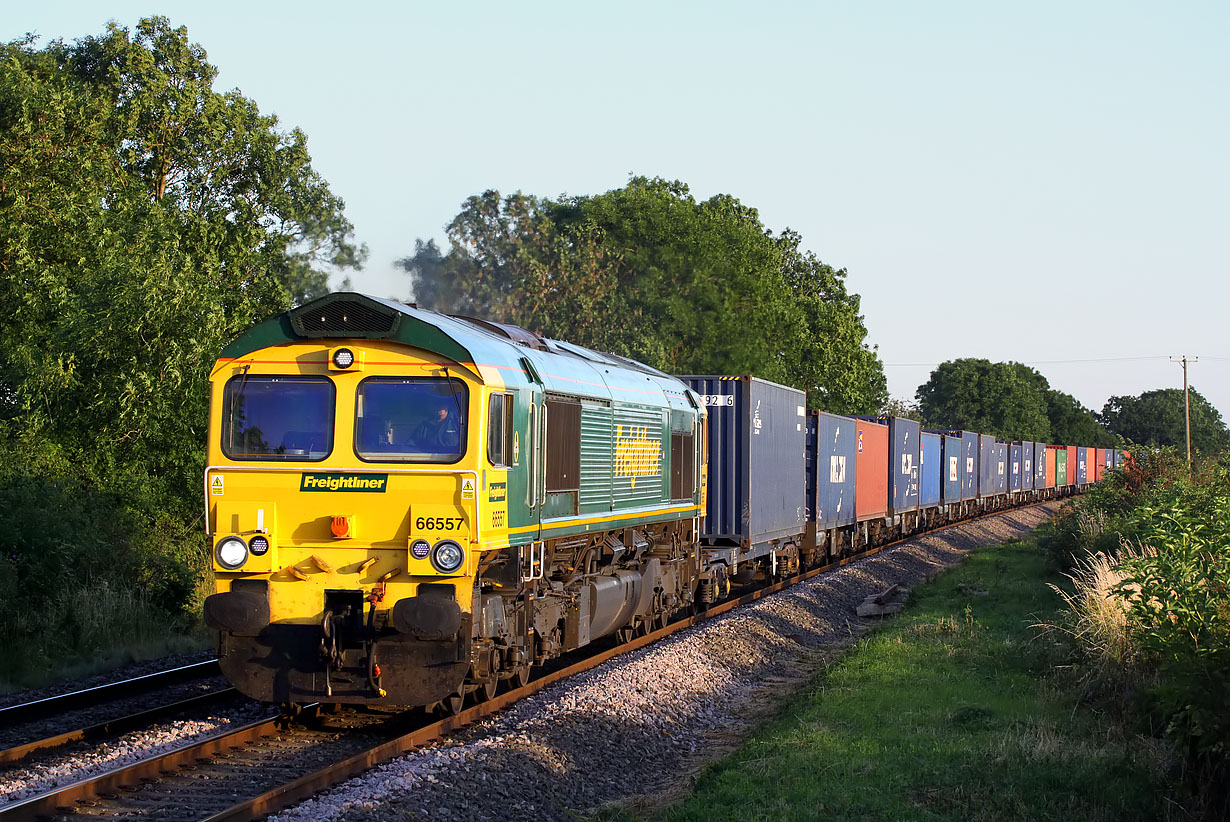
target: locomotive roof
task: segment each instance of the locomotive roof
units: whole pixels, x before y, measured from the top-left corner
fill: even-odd
[[[546,389],[560,393],[608,399],[622,390],[643,396],[627,399],[657,405],[668,395],[666,403],[677,407],[681,404],[668,398],[686,399],[684,405],[698,406],[687,386],[676,378],[634,360],[543,337],[513,326],[472,318],[449,315],[359,293],[336,292],[274,316],[254,326],[223,349],[221,359],[238,359],[259,349],[280,344],[315,339],[379,339],[413,346],[439,355],[480,373],[486,369],[498,369],[505,384],[540,382]]]

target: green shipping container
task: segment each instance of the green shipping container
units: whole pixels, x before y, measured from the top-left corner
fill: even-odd
[[[1061,487],[1069,484],[1067,473],[1068,455],[1066,449],[1058,449],[1053,452],[1056,459],[1056,486]]]

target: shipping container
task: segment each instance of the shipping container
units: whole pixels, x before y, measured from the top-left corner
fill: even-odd
[[[959,438],[962,444],[961,451],[961,458],[958,464],[959,479],[961,486],[961,500],[971,500],[978,497],[980,435],[975,432],[955,430],[946,432],[946,437]]]
[[[1009,451],[1007,443],[996,441],[997,472],[996,483],[996,493],[1001,495],[1008,494],[1008,461]]]
[[[856,420],[856,484],[855,505],[858,522],[887,516],[889,500],[889,435],[888,426],[872,420]]]
[[[1013,493],[1021,492],[1023,485],[1024,456],[1022,444],[1018,442],[1009,444],[1008,449],[1008,490]]]
[[[1114,467],[1121,467],[1124,461],[1127,452],[1117,448],[1114,452]]]
[[[1077,446],[1066,446],[1067,458],[1067,485],[1070,486],[1077,484],[1077,467],[1078,463],[1077,454]]]
[[[1096,483],[1102,480],[1105,470],[1105,462],[1107,453],[1107,449],[1099,448],[1090,449],[1093,456],[1093,474],[1092,481]]]
[[[708,413],[708,451],[707,508],[700,535],[709,544],[736,544],[746,547],[804,532],[805,501],[801,492],[805,487],[805,394],[801,391],[753,377],[685,376],[680,378],[701,396]]]
[[[919,506],[924,509],[939,506],[941,502],[944,467],[944,461],[942,457],[942,444],[940,435],[932,432],[923,432],[920,437],[919,494]]]
[[[889,427],[890,454],[889,459],[892,474],[889,513],[894,516],[918,510],[920,498],[920,479],[919,475],[920,453],[920,423],[906,418],[896,417],[881,418]]]
[[[1104,453],[1103,457],[1104,457],[1103,461],[1104,469],[1108,470],[1115,467],[1115,449],[1103,449]]]
[[[1045,443],[1037,442],[1034,445],[1034,485],[1035,489],[1040,490],[1054,486],[1053,471],[1049,469],[1047,465],[1048,461],[1047,456],[1048,449]],[[1050,470],[1050,483],[1047,484],[1048,470]]]
[[[998,491],[998,478],[996,469],[998,461],[998,452],[994,435],[979,434],[978,484],[978,498],[984,498],[994,496]]]
[[[963,498],[962,479],[966,474],[965,470],[966,458],[964,454],[964,439],[959,432],[951,434],[942,434],[943,458],[941,491],[943,504],[947,505],[960,502]],[[972,471],[968,473],[972,476]]]
[[[809,518],[821,531],[855,523],[855,495],[856,425],[854,419],[826,413],[812,411],[808,418],[807,494]]]
[[[1092,449],[1078,445],[1076,460],[1077,458],[1076,485],[1084,485],[1090,483],[1092,474],[1091,465],[1092,461],[1090,453]]]
[[[1021,444],[1022,452],[1021,475],[1021,487],[1022,491],[1032,491],[1035,486],[1034,455],[1035,447],[1035,443],[1024,440]]]

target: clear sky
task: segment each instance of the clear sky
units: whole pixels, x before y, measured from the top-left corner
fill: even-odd
[[[377,295],[408,298],[408,284],[392,263],[413,251],[415,238],[437,238],[466,197],[490,188],[544,195],[597,193],[623,185],[631,173],[683,180],[699,198],[725,192],[756,208],[769,229],[795,228],[824,262],[847,269],[895,397],[910,398],[936,363],[961,356],[1027,362],[1096,411],[1110,395],[1181,386],[1181,370],[1167,355],[1200,355],[1191,382],[1230,418],[1230,3],[1204,2],[706,2],[265,2],[44,1],[9,5],[0,16],[0,36],[10,40],[32,30],[48,39],[101,34],[109,18],[127,27],[154,13],[184,26],[220,69],[219,90],[235,88],[308,135],[315,165],[341,197],[371,258],[354,287]]]

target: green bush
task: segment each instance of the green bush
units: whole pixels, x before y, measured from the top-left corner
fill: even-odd
[[[183,636],[199,646],[198,613],[207,562],[201,534],[188,530],[194,521],[180,497],[154,479],[109,471],[104,486],[86,460],[69,458],[46,442],[30,444],[22,450],[0,447],[0,507],[6,526],[0,539],[0,628],[10,640],[0,652],[0,690],[40,683],[60,669],[92,670],[168,650],[183,650]]]
[[[1153,729],[1161,728],[1185,757],[1189,782],[1214,817],[1230,814],[1230,462],[1213,460],[1203,463],[1192,477],[1174,451],[1141,452],[1125,470],[1112,472],[1106,481],[1063,510],[1047,543],[1054,560],[1077,565],[1075,594],[1069,598],[1068,627],[1088,660],[1087,673],[1102,680],[1104,692],[1135,694],[1132,703]],[[1098,613],[1123,615],[1124,627],[1109,645],[1106,632],[1083,630]],[[1094,584],[1091,572],[1099,555],[1105,556],[1100,576],[1114,584]],[[1138,546],[1141,550],[1121,550],[1121,546]]]

